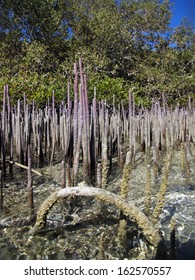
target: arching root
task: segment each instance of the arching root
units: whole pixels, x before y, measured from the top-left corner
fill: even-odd
[[[37,213],[37,218],[34,227],[30,229],[30,234],[35,234],[45,226],[46,218],[47,214],[53,205],[59,200],[63,198],[66,198],[70,196],[81,196],[94,198],[113,204],[127,216],[136,222],[139,228],[141,228],[146,238],[153,246],[157,247],[161,239],[161,238],[157,230],[152,223],[144,213],[137,207],[133,204],[121,198],[120,196],[108,191],[104,189],[97,188],[85,186],[80,187],[68,187],[55,192],[48,197],[43,203],[40,207]]]

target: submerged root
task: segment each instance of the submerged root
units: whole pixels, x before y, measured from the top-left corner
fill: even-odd
[[[157,200],[156,205],[153,211],[151,221],[152,219],[153,224],[155,224],[158,222],[160,215],[165,203],[165,200],[168,187],[168,180],[171,164],[172,156],[172,152],[171,152],[167,154],[165,161],[164,171],[162,180],[159,191],[157,195]]]
[[[53,205],[59,200],[63,198],[78,196],[81,196],[94,198],[113,204],[120,210],[128,217],[136,222],[139,228],[141,228],[146,238],[153,246],[157,247],[161,239],[161,238],[157,230],[152,223],[144,213],[137,207],[133,204],[123,199],[118,195],[112,193],[104,189],[97,188],[85,186],[81,186],[83,187],[78,187],[66,188],[55,192],[48,197],[43,203],[40,207],[37,213],[37,218],[34,227],[30,229],[30,234],[35,234],[41,230],[45,226],[46,218],[47,214]]]

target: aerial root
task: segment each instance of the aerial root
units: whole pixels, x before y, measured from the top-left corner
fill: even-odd
[[[132,203],[127,201],[119,196],[104,189],[97,188],[93,187],[84,186],[80,187],[68,187],[55,192],[52,194],[43,202],[38,211],[35,225],[30,229],[30,234],[37,234],[40,230],[44,228],[46,221],[46,217],[49,211],[56,202],[63,198],[78,196],[81,196],[94,198],[113,204],[120,210],[128,217],[136,222],[139,228],[143,229],[143,233],[146,238],[153,246],[157,247],[161,239],[157,229],[154,226],[147,216],[136,206]]]

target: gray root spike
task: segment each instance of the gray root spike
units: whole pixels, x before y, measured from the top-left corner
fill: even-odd
[[[37,213],[37,217],[35,225],[30,229],[30,234],[35,234],[41,230],[45,226],[46,216],[49,211],[56,202],[63,198],[71,197],[76,196],[81,196],[94,198],[102,200],[113,204],[127,216],[132,219],[137,223],[138,227],[142,229],[144,234],[147,239],[153,246],[157,247],[161,239],[161,238],[157,230],[152,223],[144,213],[137,207],[132,203],[128,202],[120,197],[120,196],[112,193],[104,189],[89,187],[85,186],[79,187],[66,188],[55,192],[48,197],[43,203],[39,209]]]
[[[131,172],[131,151],[128,151],[126,156],[126,160],[125,165],[123,169],[123,174],[122,181],[121,185],[120,192],[122,198],[127,199],[129,191],[128,188],[128,183],[130,178]]]

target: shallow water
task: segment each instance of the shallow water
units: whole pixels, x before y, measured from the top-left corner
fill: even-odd
[[[118,226],[120,218],[120,213],[114,206],[103,204],[97,201],[84,198],[69,199],[65,202],[60,202],[55,205],[49,213],[47,219],[47,227],[43,232],[35,236],[30,236],[28,233],[31,225],[26,222],[28,215],[28,202],[26,188],[27,184],[26,177],[26,173],[16,174],[12,180],[5,181],[4,186],[5,212],[0,214],[0,259],[122,259],[143,258],[147,259],[154,258],[152,250],[146,241],[144,237],[133,222],[129,220],[126,229],[126,238],[122,242],[118,237]],[[195,215],[195,169],[194,158],[191,164],[191,180],[187,183],[185,175],[180,170],[179,160],[180,156],[179,152],[174,155],[169,178],[169,186],[164,207],[159,220],[158,225],[166,242],[169,259],[170,236],[171,230],[170,223],[173,218],[176,222],[176,248],[175,259],[195,259],[195,229],[194,225]],[[146,181],[146,164],[138,154],[135,168],[133,169],[129,183],[129,199],[142,209],[144,209],[144,192]],[[46,197],[60,187],[59,183],[61,168],[61,164],[56,164],[53,168],[53,178],[46,176],[42,177],[34,176],[34,189],[35,209],[39,207]],[[120,186],[122,176],[117,166],[109,177],[109,182],[107,189],[118,194]],[[155,181],[152,173],[152,206],[154,206],[156,201],[156,196],[162,179],[162,175]],[[42,169],[43,173],[47,174],[48,167]]]

